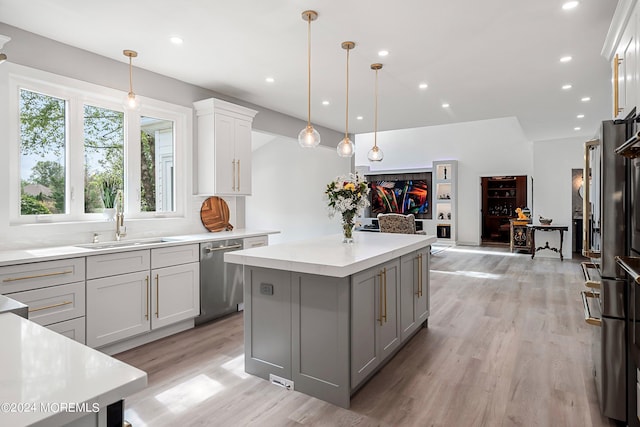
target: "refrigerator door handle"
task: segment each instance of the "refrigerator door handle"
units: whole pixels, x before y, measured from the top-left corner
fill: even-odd
[[[591,173],[591,165],[590,152],[601,143],[599,140],[592,140],[585,143],[585,167],[584,172],[585,176],[583,182],[584,187],[583,198],[583,216],[584,220],[583,231],[583,256],[590,258],[600,258],[600,252],[592,251],[591,244],[591,227],[589,226],[592,214],[591,210],[591,181],[590,177]]]
[[[599,294],[595,292],[591,291],[581,291],[583,305],[585,317],[585,322],[591,325],[596,326],[601,326],[602,322],[601,318],[593,317],[591,314],[587,299],[588,298],[599,298]]]

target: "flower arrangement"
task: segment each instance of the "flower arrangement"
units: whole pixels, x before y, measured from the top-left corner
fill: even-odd
[[[111,209],[115,207],[116,198],[119,187],[117,180],[114,177],[108,176],[102,179],[101,186],[101,194],[104,206],[107,209]]]
[[[328,201],[329,217],[331,218],[337,214],[341,214],[343,228],[344,242],[351,243],[353,239],[352,233],[354,225],[354,219],[369,203],[368,197],[369,189],[366,182],[358,173],[338,177],[333,181],[328,184],[325,193]]]

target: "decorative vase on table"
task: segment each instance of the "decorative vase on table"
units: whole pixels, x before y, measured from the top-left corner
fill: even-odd
[[[114,208],[104,208],[103,210],[103,214],[104,218],[108,221],[115,221],[116,209]]]
[[[366,181],[361,176],[356,173],[338,177],[333,181],[328,184],[325,193],[328,203],[329,217],[333,217],[336,213],[342,217],[343,243],[354,244],[353,233],[356,217],[369,203],[368,199],[369,189]]]

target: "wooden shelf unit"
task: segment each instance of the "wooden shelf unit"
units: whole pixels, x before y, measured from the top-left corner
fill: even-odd
[[[483,243],[509,245],[510,241],[510,228],[509,219],[517,217],[515,210],[517,207],[523,208],[527,206],[527,175],[519,176],[503,176],[481,177],[482,197],[482,233],[481,237]]]

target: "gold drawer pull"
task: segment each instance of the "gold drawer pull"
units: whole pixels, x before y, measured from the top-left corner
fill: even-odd
[[[601,282],[597,281],[590,281],[590,280],[585,282],[585,286],[589,288],[594,289],[600,290],[601,288]]]
[[[28,311],[30,313],[48,309],[62,306],[72,304],[72,301],[65,301],[60,303],[59,303],[41,307],[35,308],[29,308]]]
[[[9,278],[3,279],[3,282],[10,282],[24,280],[40,278],[61,275],[67,274],[71,274],[74,272],[72,271],[60,271],[62,272],[43,273],[43,274],[13,278]]]
[[[595,326],[601,326],[602,322],[601,318],[593,317],[591,314],[589,306],[586,298],[598,298],[600,294],[590,291],[581,291],[582,300],[583,304],[585,321],[588,324]]]
[[[156,318],[159,318],[159,274],[156,274],[156,310],[155,315],[156,313]]]

